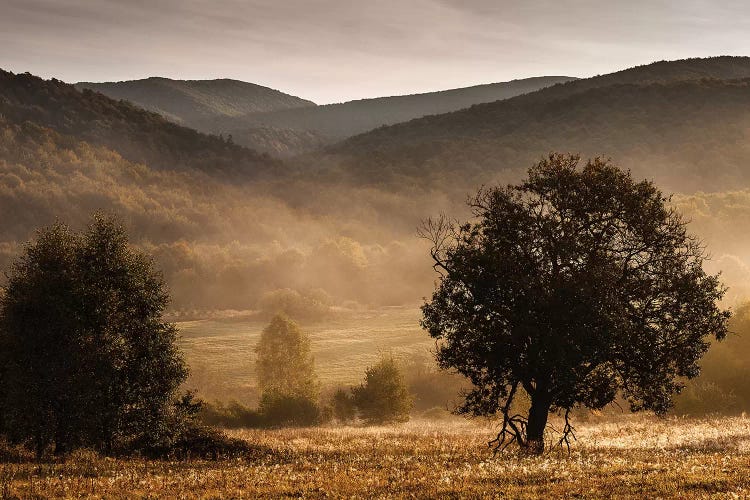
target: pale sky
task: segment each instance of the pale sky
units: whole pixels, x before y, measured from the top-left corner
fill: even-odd
[[[438,90],[540,75],[590,76],[664,59],[750,54],[750,2],[736,0],[720,2],[697,0],[532,0],[522,1],[500,0],[131,0],[0,0],[0,68],[16,72],[29,72],[66,81],[113,81],[159,76],[181,79],[233,78],[269,86],[319,103]]]

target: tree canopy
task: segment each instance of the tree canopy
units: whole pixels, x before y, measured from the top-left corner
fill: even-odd
[[[169,298],[160,274],[154,270],[150,259],[130,247],[125,229],[114,219],[97,214],[85,232],[77,233],[61,223],[40,231],[9,271],[6,293],[0,300],[0,364],[2,371],[0,382],[0,411],[7,436],[13,441],[33,443],[39,455],[52,445],[57,453],[84,446],[107,452],[140,446],[162,446],[175,431],[181,411],[177,391],[188,372],[176,345],[177,328],[161,319]]]
[[[425,222],[423,234],[433,242],[432,258],[441,278],[431,300],[423,306],[423,325],[438,342],[437,359],[442,367],[455,369],[470,379],[474,386],[458,411],[476,415],[502,414],[503,427],[495,442],[499,450],[515,441],[528,451],[539,452],[544,448],[544,433],[549,412],[563,412],[566,423],[561,441],[566,443],[572,431],[567,417],[574,406],[599,409],[612,402],[620,391],[634,411],[650,409],[660,414],[670,409],[673,395],[683,388],[682,380],[699,374],[699,360],[709,347],[709,337],[725,338],[729,313],[716,305],[725,292],[717,276],[706,275],[701,266],[707,254],[699,241],[687,232],[685,220],[669,205],[668,200],[650,181],[635,182],[630,174],[598,158],[581,165],[579,157],[553,154],[530,169],[526,180],[514,186],[483,188],[469,202],[474,219],[461,225],[442,218]],[[528,415],[518,415],[512,408],[524,391],[531,399]]]
[[[256,366],[259,389],[263,392],[273,392],[289,396],[302,396],[313,400],[317,400],[319,388],[310,347],[310,340],[300,329],[296,323],[283,315],[276,315],[262,332],[260,340],[256,348],[257,357]]]

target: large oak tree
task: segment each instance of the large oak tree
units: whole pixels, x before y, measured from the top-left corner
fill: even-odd
[[[529,170],[528,178],[517,185],[481,189],[469,202],[474,218],[462,225],[443,218],[426,222],[422,233],[432,241],[432,259],[441,279],[431,300],[423,306],[423,325],[438,342],[437,358],[442,367],[456,369],[474,383],[458,412],[479,415],[502,415],[502,429],[494,443],[501,450],[514,441],[530,452],[542,452],[548,415],[553,411],[565,414],[565,426],[561,443],[570,436],[569,411],[578,406],[600,410],[622,393],[633,411],[649,409],[663,414],[682,387],[681,379],[695,377],[699,372],[698,362],[708,348],[710,338],[722,339],[726,335],[729,313],[716,305],[725,292],[717,276],[706,275],[701,266],[707,254],[700,242],[686,231],[686,223],[669,204],[668,199],[649,181],[634,182],[630,174],[598,158],[581,166],[579,157],[554,154]],[[513,410],[524,392],[530,400],[530,408],[522,416]]]

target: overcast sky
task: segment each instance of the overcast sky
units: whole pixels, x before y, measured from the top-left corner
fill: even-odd
[[[0,68],[69,81],[112,81],[157,76],[185,79],[232,78],[258,83],[322,103],[452,88],[540,75],[588,76],[664,59],[730,54],[750,55],[750,1],[713,2],[700,0],[543,0],[537,1],[479,0],[0,0]]]

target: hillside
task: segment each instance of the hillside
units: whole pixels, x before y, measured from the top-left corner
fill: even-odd
[[[90,89],[117,100],[125,100],[151,111],[158,113],[175,122],[195,128],[199,121],[212,118],[238,116],[250,113],[266,112],[290,108],[316,106],[313,102],[266,87],[250,83],[228,79],[204,80],[178,80],[156,77],[139,80],[101,83],[83,82],[74,85],[79,89]]]
[[[462,200],[482,183],[517,181],[533,162],[551,150],[610,155],[617,164],[632,168],[636,176],[654,178],[667,192],[678,192],[675,202],[715,255],[711,270],[723,270],[733,303],[750,293],[750,172],[746,167],[750,151],[750,81],[746,79],[632,83],[595,86],[549,99],[575,83],[560,85],[529,95],[381,129],[349,140],[325,152],[281,163],[220,139],[173,124],[155,114],[93,92],[81,92],[61,82],[3,72],[0,85],[0,212],[10,214],[0,225],[0,267],[6,266],[37,227],[60,219],[80,228],[92,210],[104,209],[122,215],[131,230],[134,242],[154,256],[173,293],[173,311],[181,318],[203,317],[219,310],[259,311],[270,300],[336,308],[413,306],[431,291],[434,279],[426,243],[414,236],[421,219],[443,212],[459,218],[468,217]],[[746,60],[707,61],[721,70],[711,74],[735,76]],[[688,74],[660,62],[666,74]],[[654,69],[646,67],[630,71],[653,73]]]
[[[330,142],[338,140],[385,125],[393,124],[424,116],[459,110],[473,105],[505,99],[560,83],[575,80],[570,77],[548,76],[428,93],[359,100],[336,104],[298,108],[239,116],[229,119],[215,119],[202,124],[201,128],[232,134],[239,143],[251,142],[243,132],[246,128],[265,127],[311,131]]]
[[[312,165],[326,165],[338,174],[351,175],[357,182],[402,183],[403,178],[417,178],[430,185],[476,185],[483,182],[516,180],[529,164],[547,152],[554,150],[579,152],[585,155],[607,154],[639,174],[654,178],[666,188],[681,191],[730,189],[749,185],[750,175],[740,167],[750,151],[745,138],[750,118],[750,93],[746,78],[750,77],[750,58],[723,58],[657,63],[599,77],[571,82],[503,101],[475,106],[456,112],[423,118],[362,134],[331,148],[327,154],[308,159]]]
[[[258,153],[230,143],[216,136],[206,135],[168,121],[159,115],[142,109],[124,101],[115,101],[101,94],[88,90],[79,91],[73,86],[54,79],[44,80],[29,74],[15,74],[0,70],[0,113],[9,124],[32,123],[70,137],[114,150],[131,162],[144,163],[154,168],[165,169],[193,168],[228,173],[255,174],[277,168],[277,163]]]
[[[301,153],[318,150],[330,144],[330,141],[314,131],[281,128],[266,126],[256,126],[243,129],[226,132],[226,136],[235,142],[254,150],[274,157],[283,159],[292,157]],[[223,131],[217,133],[224,135]]]
[[[279,291],[298,298],[297,290],[323,298],[325,303],[398,304],[416,301],[431,270],[413,266],[413,259],[422,259],[422,248],[401,242],[403,227],[410,244],[414,230],[411,216],[393,220],[388,214],[404,214],[413,201],[386,197],[382,193],[322,183],[313,177],[290,178],[284,165],[240,146],[172,123],[160,116],[90,91],[81,92],[57,80],[46,81],[27,74],[0,73],[0,213],[10,214],[0,222],[0,269],[6,269],[37,228],[61,220],[79,229],[93,211],[104,210],[124,218],[136,245],[153,255],[171,290],[173,311],[185,312],[190,317],[224,309],[254,310]],[[357,199],[364,209],[354,210],[350,200]],[[401,275],[402,283],[394,283],[388,276]]]

